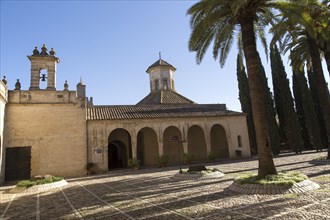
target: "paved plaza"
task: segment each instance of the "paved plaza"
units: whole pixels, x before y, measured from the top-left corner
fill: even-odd
[[[0,186],[0,219],[106,219],[117,220],[134,219],[204,219],[208,220],[219,219],[330,219],[330,165],[316,165],[309,162],[313,159],[327,154],[324,152],[310,152],[299,155],[293,154],[274,158],[278,171],[300,171],[309,176],[311,180],[320,185],[319,189],[302,194],[262,195],[249,195],[236,193],[227,189],[235,177],[247,172],[256,172],[257,164],[257,159],[226,161],[214,164],[206,164],[208,168],[218,168],[226,175],[216,179],[190,180],[179,180],[172,177],[178,172],[178,167],[143,169],[138,171],[124,170],[113,171],[103,175],[97,175],[67,180],[69,184],[60,188],[42,192],[8,193],[9,186]]]

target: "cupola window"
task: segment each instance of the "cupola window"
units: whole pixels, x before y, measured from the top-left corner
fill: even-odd
[[[155,90],[159,90],[159,80],[155,80]]]

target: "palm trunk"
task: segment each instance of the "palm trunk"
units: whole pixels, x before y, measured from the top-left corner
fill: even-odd
[[[324,76],[321,62],[319,49],[318,49],[316,40],[311,37],[312,36],[307,35],[307,38],[312,61],[313,73],[316,81],[317,87],[317,95],[319,99],[320,107],[322,112],[322,116],[324,121],[327,133],[327,137],[328,141],[327,145],[328,149],[328,159],[330,159],[330,106],[330,102],[329,95],[326,83]]]
[[[324,54],[326,62],[329,75],[330,77],[330,51],[326,51],[325,53],[324,51]]]
[[[247,18],[243,18],[240,22],[242,34],[243,47],[247,68],[248,75],[249,87],[251,98],[252,108],[252,112],[254,120],[258,150],[258,158],[259,162],[258,173],[258,177],[262,178],[268,175],[275,174],[277,173],[273,160],[272,156],[272,152],[268,142],[267,122],[264,93],[261,70],[262,70],[262,65],[260,60],[259,55],[256,49],[256,42],[253,25],[253,20],[252,16]]]

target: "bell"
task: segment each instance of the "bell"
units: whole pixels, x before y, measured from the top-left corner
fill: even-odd
[[[41,81],[45,82],[47,77],[46,78],[46,74],[42,74],[41,78],[40,76],[41,80]]]

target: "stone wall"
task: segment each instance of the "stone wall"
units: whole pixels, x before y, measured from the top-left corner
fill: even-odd
[[[5,158],[5,152],[3,144],[3,139],[4,125],[5,109],[7,101],[8,95],[8,90],[6,85],[0,79],[0,184],[2,184],[4,180]]]
[[[85,168],[87,161],[86,148],[87,150],[86,139],[86,116],[85,99],[78,99],[75,91],[47,91],[43,90],[35,91],[9,91],[9,102],[6,107],[5,134],[4,145],[6,148],[31,146],[31,177],[44,174],[58,175],[66,177],[71,176],[79,176],[87,174]]]
[[[208,156],[211,152],[211,130],[214,125],[219,125],[224,129],[226,141],[228,148],[228,158],[236,158],[249,157],[251,156],[248,136],[246,122],[246,117],[243,113],[242,115],[230,116],[206,117],[177,118],[155,119],[108,120],[91,121],[87,121],[88,139],[89,162],[97,163],[100,168],[107,170],[108,158],[108,138],[111,133],[117,129],[124,129],[129,133],[131,140],[132,154],[133,158],[137,156],[138,133],[145,128],[149,128],[153,130],[158,142],[158,155],[148,155],[149,158],[154,158],[164,153],[164,148],[168,141],[169,140],[164,140],[164,133],[167,128],[172,127],[177,128],[179,132],[178,135],[184,140],[188,140],[188,129],[196,126],[204,132],[198,132],[205,141],[205,145],[202,144],[200,147],[207,147],[203,150]],[[182,144],[184,153],[189,153],[188,148],[188,143],[186,142]],[[104,149],[98,153],[94,151],[95,147],[102,148]],[[192,139],[196,139],[198,137],[193,137],[195,133],[190,134]],[[147,159],[147,163],[152,163],[151,159]],[[241,146],[239,146],[238,139],[238,135],[239,137]],[[240,152],[238,156],[236,150]]]

